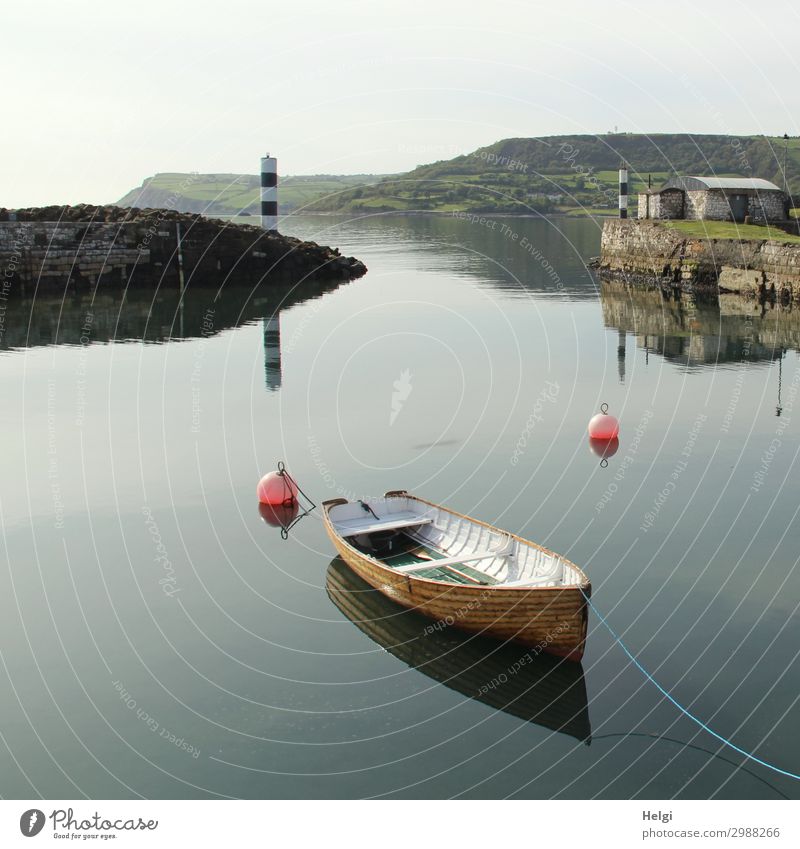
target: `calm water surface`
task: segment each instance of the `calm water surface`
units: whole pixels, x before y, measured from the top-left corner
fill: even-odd
[[[260,517],[253,493],[259,476],[283,459],[311,498],[356,497],[402,487],[537,540],[584,566],[593,581],[595,603],[638,658],[678,700],[740,746],[791,771],[800,768],[798,734],[798,406],[800,321],[795,313],[725,302],[715,307],[598,285],[584,265],[599,249],[599,229],[590,221],[501,219],[487,225],[448,218],[377,218],[365,220],[294,219],[284,229],[361,257],[371,270],[365,278],[325,292],[309,284],[289,292],[191,290],[181,308],[173,292],[132,294],[123,308],[114,298],[37,298],[8,304],[0,345],[3,465],[0,494],[3,540],[0,585],[0,796],[57,798],[170,797],[799,797],[798,784],[746,761],[682,716],[633,666],[594,614],[582,667],[527,656],[523,649],[426,629],[427,622],[366,590],[334,557],[317,512],[299,522],[286,541]],[[604,466],[587,445],[586,422],[603,401],[623,420],[620,447]]]

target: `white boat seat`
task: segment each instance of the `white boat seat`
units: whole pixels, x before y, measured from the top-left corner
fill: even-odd
[[[425,562],[409,564],[404,566],[394,567],[394,571],[406,573],[410,573],[432,568],[437,568],[462,564],[469,563],[473,561],[506,556],[508,555],[507,547],[500,550],[490,550],[474,552],[456,557],[426,560]]]
[[[338,521],[334,521],[334,529],[343,537],[347,537],[389,530],[419,526],[432,523],[433,519],[409,511],[394,513],[377,521],[373,515],[366,515],[362,518]]]

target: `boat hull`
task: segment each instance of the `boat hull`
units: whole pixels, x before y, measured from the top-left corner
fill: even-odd
[[[323,503],[323,512],[326,529],[339,555],[355,573],[371,586],[392,600],[444,625],[465,631],[517,643],[530,648],[533,654],[544,652],[580,662],[584,653],[588,621],[587,599],[592,591],[588,581],[572,586],[535,588],[453,584],[401,573],[358,551],[336,532],[328,516],[328,508],[346,502],[343,498]],[[531,541],[511,535],[522,543],[535,546]]]
[[[365,634],[392,655],[429,678],[469,698],[515,717],[551,730],[570,735],[588,745],[592,738],[585,678],[581,664],[567,662],[544,653],[534,658],[527,658],[525,648],[508,642],[503,644],[448,628],[433,628],[427,619],[410,610],[401,608],[364,582],[337,556],[328,567],[326,587],[329,597],[339,610]]]

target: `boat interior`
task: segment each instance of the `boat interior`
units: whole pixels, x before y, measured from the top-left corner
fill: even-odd
[[[582,584],[584,578],[576,567],[558,555],[517,539],[508,534],[437,506],[429,505],[405,494],[332,505],[328,514],[335,531],[360,553],[396,570],[417,577],[458,584],[511,587],[556,587]]]

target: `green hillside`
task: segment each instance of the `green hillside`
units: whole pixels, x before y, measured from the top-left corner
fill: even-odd
[[[166,207],[181,212],[202,212],[209,215],[259,214],[260,179],[258,175],[221,174],[160,173],[145,180],[142,185],[130,191],[116,203],[120,207]],[[386,175],[311,175],[281,177],[279,194],[282,213],[297,210],[315,200],[332,198],[355,187],[380,181]]]
[[[783,186],[784,139],[759,136],[609,134],[604,136],[581,135],[507,139],[455,158],[418,167],[405,175],[389,177],[372,186],[364,185],[314,201],[309,211],[456,211],[512,213],[549,212],[612,214],[617,208],[617,170],[621,158],[629,164],[629,192],[633,195],[647,185],[649,176],[655,187],[673,174],[763,177]],[[788,140],[787,174],[790,190],[800,195],[800,137]]]

